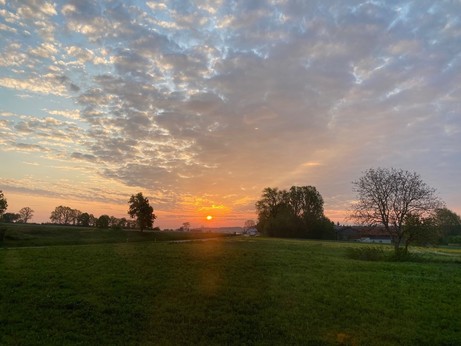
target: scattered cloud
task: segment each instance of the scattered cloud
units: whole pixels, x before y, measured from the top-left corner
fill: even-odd
[[[399,1],[391,3],[379,1],[330,2],[314,1],[233,2],[223,1],[185,3],[176,1],[112,2],[70,1],[66,3],[30,0],[19,3],[1,3],[0,24],[2,53],[0,57],[0,88],[33,99],[52,97],[71,102],[75,108],[54,103],[40,108],[40,113],[21,117],[12,105],[0,109],[0,131],[7,136],[4,152],[36,150],[56,159],[89,164],[99,177],[127,186],[145,188],[152,196],[161,191],[156,200],[164,209],[177,210],[190,206],[191,200],[200,201],[200,208],[222,207],[230,214],[249,213],[263,188],[269,186],[288,187],[293,184],[316,185],[329,204],[325,206],[337,217],[351,198],[350,182],[368,167],[396,166],[420,172],[448,197],[454,188],[444,182],[460,169],[460,108],[461,54],[458,48],[461,35],[460,5],[456,2]]]

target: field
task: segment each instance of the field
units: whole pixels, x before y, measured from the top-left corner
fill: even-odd
[[[161,241],[188,240],[219,237],[224,237],[226,234],[212,233],[164,232],[144,232],[125,230],[101,229],[97,229],[82,227],[54,225],[20,224],[0,224],[0,229],[6,228],[5,238],[0,247],[23,247],[38,246],[61,245],[84,245],[102,243],[113,243],[130,242]]]
[[[175,243],[158,241],[116,242],[102,244],[41,246],[37,247],[0,247],[0,345],[7,345],[79,345],[145,345],[387,345],[461,345],[461,250],[417,249],[427,255],[425,262],[368,262],[346,258],[347,248],[361,244],[235,237],[202,241]]]

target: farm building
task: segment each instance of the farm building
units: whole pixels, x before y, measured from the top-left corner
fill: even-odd
[[[368,243],[373,243],[392,244],[392,237],[381,227],[371,228],[373,227],[357,226],[336,226],[336,230],[337,240],[350,241],[356,241]]]

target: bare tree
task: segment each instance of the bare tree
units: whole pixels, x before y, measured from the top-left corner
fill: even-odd
[[[437,208],[441,208],[444,204],[436,195],[434,189],[425,184],[417,173],[393,168],[388,169],[384,168],[368,169],[361,178],[353,183],[355,192],[357,193],[357,202],[353,204],[351,218],[362,224],[373,226],[381,224],[393,239],[396,251],[400,250],[401,246],[405,244],[405,250],[413,237],[409,232],[415,227],[404,227],[408,218],[421,218],[429,217]]]
[[[20,218],[22,222],[27,223],[33,216],[34,210],[33,210],[29,207],[25,207],[19,210]]]
[[[251,220],[246,220],[244,223],[243,230],[245,234],[248,230],[256,227],[256,225],[255,221],[250,219]]]

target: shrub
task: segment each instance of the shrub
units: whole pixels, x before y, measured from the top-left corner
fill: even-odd
[[[404,249],[399,249],[399,250],[392,252],[388,258],[388,260],[392,261],[403,262],[420,262],[424,260],[424,258],[418,254],[412,253],[409,252]]]
[[[461,235],[457,235],[455,236],[450,236],[448,239],[448,243],[453,244],[461,244]]]
[[[385,257],[385,253],[383,248],[379,247],[359,247],[355,248],[349,248],[346,256],[352,259],[371,261],[379,261],[384,259]]]
[[[356,248],[351,248],[347,249],[347,257],[352,259],[368,261],[380,261],[403,262],[421,262],[426,261],[424,257],[418,254],[408,252],[404,249],[400,249],[397,251],[386,251],[380,247],[360,247]]]

